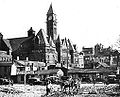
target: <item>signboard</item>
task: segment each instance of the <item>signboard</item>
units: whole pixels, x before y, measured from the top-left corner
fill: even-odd
[[[17,70],[17,74],[25,74],[25,71],[20,71],[18,72]],[[26,74],[34,74],[34,71],[27,71]]]
[[[9,63],[12,62],[12,57],[7,55],[8,56],[0,56],[0,64],[2,62],[3,63],[7,63],[5,62]]]

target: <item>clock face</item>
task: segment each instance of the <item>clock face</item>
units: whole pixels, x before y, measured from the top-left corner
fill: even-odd
[[[52,18],[52,16],[50,16],[49,15],[48,20],[51,20]]]

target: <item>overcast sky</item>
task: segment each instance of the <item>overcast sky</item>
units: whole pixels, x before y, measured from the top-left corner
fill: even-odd
[[[79,51],[83,46],[86,47],[91,47],[98,43],[102,43],[105,47],[110,46],[116,42],[120,34],[120,0],[0,0],[0,31],[3,34],[4,38],[8,38],[21,37],[27,36],[27,31],[31,26],[36,32],[37,33],[42,27],[46,32],[46,14],[48,10],[51,3],[52,3],[53,9],[54,11],[57,15],[57,23],[58,21],[57,28],[57,33],[61,35],[59,36],[62,38],[66,37],[70,39],[71,39],[72,43],[77,44]]]

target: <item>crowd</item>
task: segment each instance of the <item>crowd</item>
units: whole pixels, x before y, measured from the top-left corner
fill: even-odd
[[[57,83],[56,88],[54,87],[55,83],[53,84],[51,80],[50,79],[46,85],[46,95],[47,95],[52,92],[57,91],[61,91],[66,93],[69,92],[70,93],[72,91],[78,91],[80,89],[81,83],[81,79],[75,78],[77,79],[73,79],[74,78],[70,77],[66,80],[62,80],[60,81],[59,79],[59,83],[57,79]]]
[[[99,88],[95,86],[96,80],[94,79],[92,79],[92,87],[87,88],[89,87],[87,86],[86,88],[82,88],[81,84],[82,80],[83,79],[69,77],[67,80],[63,80],[60,82],[59,83],[59,88],[56,88],[57,89],[55,90],[54,90],[52,82],[50,80],[46,86],[46,95],[48,95],[52,93],[53,92],[57,91],[62,92],[66,94],[71,94],[75,93],[76,94],[80,93],[81,90],[82,92],[82,93],[86,91],[88,92],[86,93],[97,93],[97,94],[101,93],[105,93],[106,92],[107,94],[108,90],[113,91],[113,90],[114,89],[114,91],[116,91],[120,90],[119,88],[119,84],[117,84],[117,88],[115,88],[111,89],[113,88],[108,87],[108,84],[105,83],[108,81],[103,81],[104,88]]]

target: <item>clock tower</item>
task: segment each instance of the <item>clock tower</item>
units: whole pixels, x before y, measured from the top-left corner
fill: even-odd
[[[54,14],[52,6],[52,4],[51,4],[47,13],[47,31],[48,39],[50,39],[50,36],[52,38],[55,43],[57,36],[57,23],[56,14]]]

